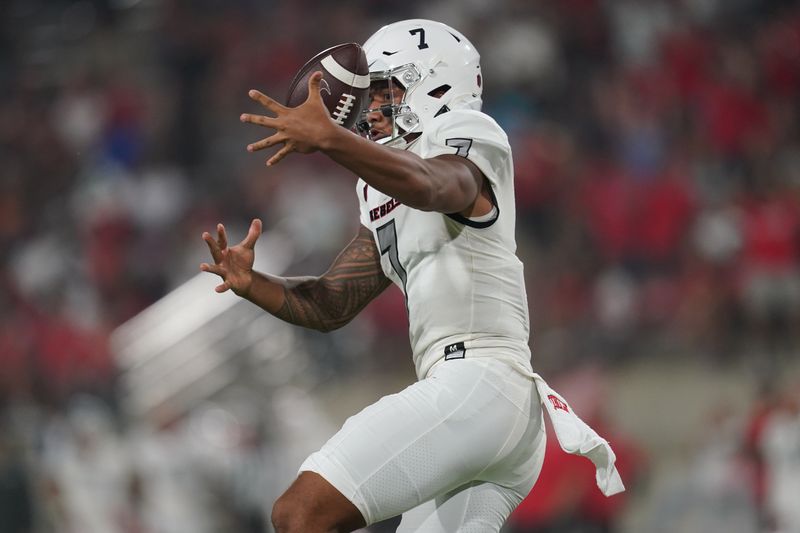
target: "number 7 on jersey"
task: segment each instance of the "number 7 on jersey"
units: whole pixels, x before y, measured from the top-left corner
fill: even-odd
[[[390,262],[394,271],[402,281],[403,288],[403,292],[406,293],[406,288],[407,274],[400,261],[397,243],[397,234],[395,220],[393,219],[376,229],[380,254],[384,255],[388,253]]]

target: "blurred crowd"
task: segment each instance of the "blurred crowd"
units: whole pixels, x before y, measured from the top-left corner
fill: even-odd
[[[222,220],[236,240],[254,216],[290,235],[299,252],[290,274],[320,274],[357,228],[355,179],[318,156],[293,156],[267,171],[262,155],[247,154],[244,147],[265,132],[238,122],[240,112],[258,110],[246,95],[254,87],[281,100],[296,69],[320,49],[345,41],[362,42],[385,22],[415,17],[443,20],[468,35],[481,53],[485,81],[484,109],[507,130],[515,156],[519,253],[526,266],[535,367],[559,374],[587,363],[610,367],[645,358],[697,358],[719,366],[742,361],[757,382],[773,383],[800,348],[800,7],[791,0],[467,0],[385,2],[302,0],[8,0],[0,6],[0,436],[0,529],[13,533],[37,531],[214,531],[201,519],[210,508],[197,500],[182,513],[195,521],[133,519],[145,500],[146,473],[159,470],[184,444],[139,445],[151,468],[121,472],[118,441],[138,442],[118,412],[116,366],[108,343],[111,331],[195,274],[207,254],[199,235]],[[797,508],[785,494],[799,494],[800,422],[796,397],[778,390],[758,396],[751,424],[735,424],[712,454],[726,465],[693,489],[728,509],[750,509],[743,531],[800,532]],[[374,362],[344,363],[340,371],[406,368],[408,357],[402,296],[392,290],[368,308],[360,326],[380,333],[365,337],[381,343]],[[613,502],[601,510],[590,497],[580,503],[574,493],[567,503],[553,496],[553,508],[518,515],[518,531],[617,531],[624,506]],[[68,522],[115,490],[124,504],[102,526]],[[245,496],[227,504],[228,516],[248,502],[237,523],[240,531],[263,531],[252,491]],[[666,516],[686,509],[689,491],[683,485],[659,510]],[[69,497],[69,483],[94,485],[81,502]],[[585,524],[566,523],[580,504],[587,514]],[[193,484],[180,471],[169,482]],[[154,509],[154,516],[171,516],[175,509]],[[96,434],[104,434],[103,446],[92,444]],[[95,470],[82,465],[90,452]]]

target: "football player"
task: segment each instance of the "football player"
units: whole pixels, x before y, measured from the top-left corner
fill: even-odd
[[[515,253],[515,210],[512,155],[507,136],[494,120],[480,111],[483,80],[477,51],[463,34],[443,24],[426,20],[406,20],[383,27],[363,45],[370,67],[370,103],[358,128],[363,137],[340,127],[331,119],[319,95],[320,71],[310,77],[308,101],[295,108],[286,108],[257,90],[249,94],[269,111],[268,115],[243,114],[241,120],[276,130],[274,134],[247,147],[251,151],[282,146],[267,162],[272,166],[292,152],[321,152],[360,177],[355,189],[360,203],[360,229],[325,274],[317,277],[282,278],[253,271],[254,246],[262,225],[255,219],[242,243],[229,247],[223,225],[217,227],[217,238],[203,234],[215,262],[200,267],[223,278],[216,291],[231,290],[289,323],[325,331],[343,326],[392,282],[404,292],[410,327],[409,335],[418,381],[398,394],[389,395],[348,419],[340,431],[301,465],[299,476],[275,504],[271,517],[278,533],[350,531],[402,513],[400,531],[451,532],[460,531],[495,532],[533,487],[544,460],[545,439],[542,404],[553,417],[568,416],[559,436],[562,446],[584,453],[591,449],[608,494],[621,489],[609,446],[570,412],[568,404],[533,373],[528,345],[529,323],[522,265]]]

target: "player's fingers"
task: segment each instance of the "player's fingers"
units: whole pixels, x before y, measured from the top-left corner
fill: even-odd
[[[246,113],[240,114],[240,120],[243,122],[256,124],[274,129],[278,129],[278,121],[276,118]]]
[[[223,293],[230,289],[231,287],[229,283],[225,282],[215,287],[215,292],[219,293]]]
[[[203,239],[207,244],[210,252],[215,263],[219,263],[222,259],[222,255],[221,250],[218,244],[207,231],[202,234]]]
[[[307,101],[313,99],[322,101],[322,98],[320,92],[320,85],[323,75],[321,71],[316,71],[309,77],[308,86],[308,96]]]
[[[287,108],[270,97],[256,90],[250,90],[247,95],[252,99],[256,101],[269,110],[277,114],[280,111]]]
[[[280,161],[290,153],[294,151],[294,146],[287,144],[268,160],[266,164],[268,166],[272,166],[276,164]]]
[[[224,278],[224,270],[218,265],[214,265],[207,263],[203,263],[199,266],[201,271],[211,273],[219,276]]]
[[[222,223],[218,223],[217,228],[218,238],[217,242],[221,250],[228,248],[226,231]]]
[[[261,234],[262,228],[262,224],[260,219],[254,219],[251,223],[248,233],[245,238],[241,243],[242,246],[249,249],[253,249],[256,242]]]
[[[276,133],[276,134],[251,144],[247,146],[247,150],[250,152],[256,151],[271,147],[282,143],[286,141],[286,136],[281,133]]]

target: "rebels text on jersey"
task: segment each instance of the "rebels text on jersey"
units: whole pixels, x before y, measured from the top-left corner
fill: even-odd
[[[404,291],[409,319],[409,334],[418,379],[424,378],[436,362],[456,357],[487,357],[505,359],[527,373],[531,371],[528,345],[529,323],[522,265],[516,256],[513,163],[507,136],[495,121],[481,112],[469,110],[452,110],[435,118],[418,138],[405,147],[425,159],[451,153],[466,157],[482,171],[490,183],[495,209],[487,216],[474,219],[413,209],[359,181],[357,186],[362,224],[371,230],[380,251],[383,272]]]

